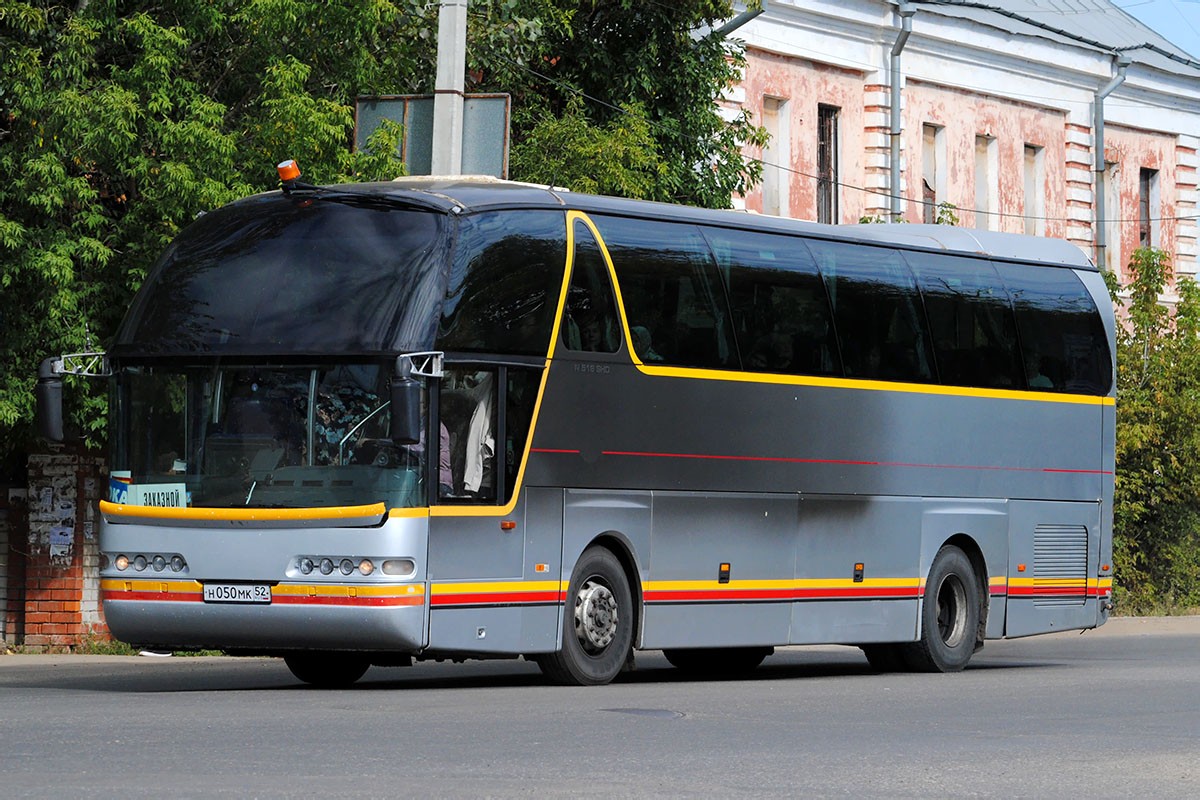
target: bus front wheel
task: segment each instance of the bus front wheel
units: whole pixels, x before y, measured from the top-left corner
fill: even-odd
[[[582,554],[573,571],[569,586],[563,618],[562,647],[558,652],[538,655],[537,662],[543,673],[555,683],[570,685],[602,685],[612,681],[624,665],[631,646],[634,614],[629,582],[619,561],[607,548],[591,547]]]
[[[348,686],[356,682],[367,670],[370,665],[368,658],[348,653],[300,653],[286,656],[285,663],[294,676],[301,681],[322,688],[338,688]]]
[[[978,577],[969,559],[961,549],[952,545],[945,545],[936,555],[928,577],[922,606],[921,635],[919,640],[906,646],[905,659],[911,669],[926,672],[954,672],[963,670],[974,651],[980,618],[980,593]]]

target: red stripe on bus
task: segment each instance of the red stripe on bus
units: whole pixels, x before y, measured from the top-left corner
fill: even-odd
[[[535,448],[531,448],[529,452],[544,453],[573,454],[580,454],[581,450],[565,449]]]
[[[1112,471],[977,465],[927,464],[921,463],[869,461],[863,460],[815,459],[730,455],[662,453],[627,451],[601,451],[601,455],[725,460],[758,461],[762,462],[828,464],[939,469],[988,470],[1108,475],[1114,474]],[[580,452],[563,450],[547,450],[542,452]]]
[[[762,590],[702,590],[698,591],[676,590],[645,591],[642,596],[646,602],[709,600],[779,600],[863,598],[902,597],[916,597],[919,593],[918,587],[884,587],[880,588],[821,588],[805,589],[801,588]]]
[[[424,601],[423,595],[411,596],[374,596],[362,597],[328,596],[277,595],[272,598],[272,604],[323,605],[374,607],[408,606],[422,605]]]
[[[101,600],[133,600],[150,601],[203,602],[203,595],[199,592],[162,592],[140,591],[126,591],[104,590],[101,594]]]
[[[230,605],[269,605],[274,604],[325,605],[376,607],[422,605],[424,596],[370,597],[274,595],[270,603],[246,603]],[[192,602],[203,603],[203,593],[124,591],[105,590],[102,594],[102,600]]]
[[[431,596],[431,606],[529,603],[560,602],[565,601],[566,593],[558,591],[532,591],[528,592],[469,593],[459,594],[437,595]]]
[[[660,457],[723,460],[764,461],[768,462],[841,464],[858,465],[879,465],[879,462],[865,461],[791,458],[728,455],[632,452],[623,451],[601,451],[601,455]]]

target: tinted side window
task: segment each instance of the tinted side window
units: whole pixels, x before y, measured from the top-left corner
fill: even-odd
[[[634,349],[643,362],[709,368],[737,368],[739,364],[722,289],[707,245],[696,226],[597,216],[594,220],[613,260],[626,312]]]
[[[618,350],[620,339],[615,303],[606,263],[594,236],[584,223],[576,222],[573,232],[575,249],[571,280],[561,325],[563,340],[568,349],[576,351],[614,353]]]
[[[996,267],[1012,296],[1028,385],[1031,390],[1103,395],[1109,391],[1111,382],[1111,361],[1102,321],[1094,303],[1077,276],[1070,269],[1039,267],[1018,264],[997,263]]]
[[[728,287],[733,328],[745,370],[793,374],[842,375],[828,298],[815,264],[803,240],[797,238],[761,233],[705,227],[704,234],[711,246],[721,273]]]
[[[923,296],[941,381],[946,384],[992,388],[1025,388],[1025,379],[1021,367],[1014,319],[1007,291],[991,263],[985,260],[935,254],[910,252],[903,255],[912,268]]]
[[[507,211],[470,216],[461,220],[438,335],[438,348],[448,350],[543,355],[547,352],[566,259],[565,214],[553,211]]]
[[[910,271],[897,250],[810,239],[808,243],[825,280],[833,310],[846,375],[851,377],[916,382],[932,382],[934,378],[931,353],[920,298]]]

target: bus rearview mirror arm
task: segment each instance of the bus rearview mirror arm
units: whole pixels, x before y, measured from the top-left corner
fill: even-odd
[[[421,427],[420,414],[421,386],[412,376],[412,359],[408,356],[400,356],[396,358],[395,373],[390,383],[390,407],[389,438],[396,444],[409,445],[419,443]]]

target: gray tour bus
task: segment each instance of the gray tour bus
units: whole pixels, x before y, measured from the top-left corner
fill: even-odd
[[[1079,249],[1063,241],[927,225],[834,226],[594,196],[489,180],[409,180],[322,188],[294,184],[208,212],[183,231],[151,271],[106,355],[46,359],[38,396],[48,436],[61,436],[61,374],[92,372],[111,376],[109,498],[101,504],[101,590],[107,625],[118,639],[149,647],[282,655],[297,678],[322,686],[352,683],[371,665],[405,665],[413,659],[529,657],[555,682],[601,685],[632,665],[634,650],[660,648],[677,668],[709,672],[751,669],[781,644],[858,644],[875,669],[959,671],[986,639],[1099,626],[1111,607],[1111,526],[1114,460],[1114,315],[1100,274]]]

